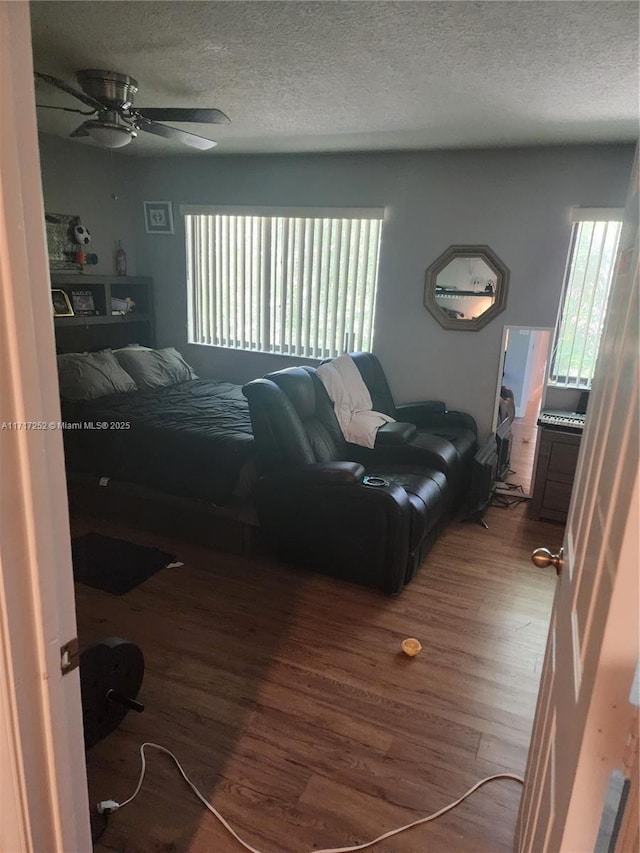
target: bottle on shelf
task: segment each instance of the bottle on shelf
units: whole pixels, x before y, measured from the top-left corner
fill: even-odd
[[[115,259],[116,275],[121,276],[126,276],[127,272],[126,265],[126,255],[125,251],[122,246],[122,242],[119,240],[117,243],[117,247],[115,255]]]

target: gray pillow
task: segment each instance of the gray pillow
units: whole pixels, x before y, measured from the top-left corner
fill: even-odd
[[[111,350],[104,350],[93,353],[65,353],[57,356],[60,395],[62,399],[72,401],[96,399],[111,394],[129,392],[137,389],[134,381],[119,364]]]
[[[172,347],[156,350],[148,349],[141,347],[128,347],[116,351],[115,355],[119,363],[133,379],[139,388],[153,388],[171,385],[197,378],[196,374],[176,349]]]

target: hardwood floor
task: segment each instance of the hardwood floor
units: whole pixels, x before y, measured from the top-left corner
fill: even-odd
[[[210,551],[117,526],[73,520],[74,534],[90,529],[169,549],[185,567],[163,570],[127,595],[118,598],[77,584],[77,607],[81,645],[115,634],[141,645],[148,666],[140,696],[148,708],[142,715],[130,713],[119,729],[87,752],[91,803],[111,797],[121,802],[133,792],[139,773],[139,744],[149,739],[175,752],[191,779],[247,841],[265,853],[302,853],[316,848],[356,844],[443,807],[482,777],[501,771],[523,774],[556,576],[534,569],[528,558],[533,547],[560,545],[562,526],[526,520],[522,506],[508,511],[491,507],[485,516],[490,528],[454,522],[440,538],[409,588],[395,598],[264,560],[251,560]],[[242,849],[197,801],[167,757],[152,751],[142,791],[133,803],[113,815],[96,851],[184,851],[233,853]],[[511,850],[521,786],[503,779],[485,787],[450,814],[371,848],[378,853],[423,853],[430,851],[489,853]],[[420,638],[424,651],[412,660],[400,653],[400,641],[409,635]]]
[[[533,470],[538,431],[537,420],[540,409],[540,397],[537,396],[531,400],[523,417],[514,419],[512,423],[512,430],[513,436],[510,466],[513,472],[506,477],[506,482],[521,485],[525,495],[531,495],[533,484]]]
[[[510,465],[512,472],[505,479],[507,483],[515,483],[522,486],[523,492],[527,495],[531,494],[533,479],[533,469],[538,429],[536,424],[529,424],[519,419],[515,419],[512,425],[513,439]]]

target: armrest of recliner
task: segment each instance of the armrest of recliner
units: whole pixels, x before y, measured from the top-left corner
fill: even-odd
[[[267,542],[287,561],[316,568],[325,573],[370,586],[378,587],[388,594],[395,594],[404,586],[411,546],[412,510],[407,492],[398,485],[370,487],[361,482],[364,467],[357,463],[339,462],[326,464],[312,464],[261,477],[254,483],[254,500],[262,532]]]
[[[452,419],[447,421],[448,423],[455,422],[456,425],[463,426],[471,430],[477,437],[477,424],[474,418],[468,413],[455,410],[447,410],[447,418]]]
[[[445,414],[447,410],[444,402],[440,401],[421,401],[407,403],[396,406],[396,410],[400,419],[406,420],[419,426],[422,425],[422,421],[430,419],[437,415]]]
[[[415,423],[394,422],[384,424],[378,430],[376,434],[375,447],[390,447],[403,445],[410,441],[416,434],[417,431]]]
[[[277,480],[283,485],[292,485],[349,484],[353,485],[361,482],[365,472],[364,466],[355,462],[341,461],[326,463],[314,463],[270,474],[269,481]]]
[[[467,428],[477,435],[477,427],[475,419],[467,413],[447,409],[445,403],[441,401],[424,401],[402,404],[396,407],[398,417],[413,423],[418,427],[435,427],[458,426]]]

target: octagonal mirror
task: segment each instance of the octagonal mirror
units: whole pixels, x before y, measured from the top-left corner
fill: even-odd
[[[508,289],[509,271],[502,261],[487,245],[452,245],[428,267],[426,272],[424,302],[425,306],[444,329],[473,331],[481,329],[505,309]]]

